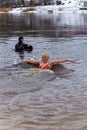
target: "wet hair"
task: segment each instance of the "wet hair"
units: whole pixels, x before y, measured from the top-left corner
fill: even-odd
[[[48,58],[49,60],[49,56],[48,53],[42,53],[42,58],[43,56]]]
[[[23,36],[20,36],[19,39],[20,42],[23,38],[24,40]]]

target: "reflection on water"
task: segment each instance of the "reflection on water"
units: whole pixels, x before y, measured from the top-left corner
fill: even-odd
[[[56,15],[52,14],[42,14],[44,15],[38,14],[20,14],[16,15],[8,14],[0,14],[0,35],[21,35],[19,34],[27,35],[38,36],[40,35],[46,37],[69,37],[82,34],[87,34],[87,19],[86,14],[82,14],[74,13],[75,14],[69,13],[61,13]]]
[[[87,36],[86,38],[87,32],[87,25],[86,21],[87,17],[86,14],[68,14],[58,14],[57,15],[51,14],[47,15],[33,14],[22,14],[18,15],[6,14],[0,14],[0,130],[87,130],[87,48]],[[76,59],[77,63],[76,64],[68,63],[64,63],[60,65],[54,66],[51,71],[40,71],[37,67],[30,64],[20,64],[20,57],[24,55],[24,59],[29,59],[31,58],[40,59],[40,54],[45,51],[48,52],[50,56],[50,59],[69,58]],[[18,40],[18,35],[23,35],[26,43],[32,44],[34,48],[31,53],[25,52],[20,54],[15,52],[14,47]],[[14,60],[17,61],[17,64],[14,64]]]

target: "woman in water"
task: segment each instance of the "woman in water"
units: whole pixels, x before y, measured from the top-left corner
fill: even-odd
[[[22,60],[23,63],[30,63],[35,65],[39,65],[37,66],[42,70],[47,69],[51,69],[53,66],[63,62],[68,62],[75,63],[75,60],[69,59],[62,59],[54,60],[50,61],[49,58],[49,57],[48,53],[42,53],[42,55],[41,60]]]

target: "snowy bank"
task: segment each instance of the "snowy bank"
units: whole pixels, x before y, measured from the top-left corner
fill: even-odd
[[[27,7],[15,8],[7,12],[12,13],[56,13],[60,11],[72,11],[79,10],[79,8],[71,6],[72,5],[69,6],[68,4],[67,6],[61,5],[50,5],[46,6],[41,6],[31,7]]]
[[[25,13],[56,13],[68,11],[69,12],[74,12],[79,11],[79,7],[78,6],[74,6],[70,4],[71,5],[52,5],[42,6],[28,7],[23,7],[10,9],[5,10],[7,9],[3,10],[0,10],[0,12],[10,13],[14,14]]]

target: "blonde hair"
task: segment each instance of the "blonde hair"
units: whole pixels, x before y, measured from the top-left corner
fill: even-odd
[[[49,60],[49,56],[48,53],[42,53],[42,57],[47,57]]]

